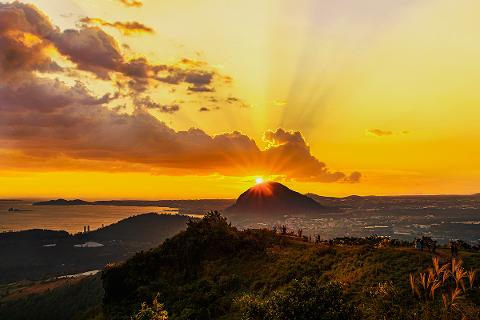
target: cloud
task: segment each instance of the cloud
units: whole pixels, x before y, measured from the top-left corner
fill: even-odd
[[[53,34],[50,38],[60,53],[69,58],[72,62],[76,63],[79,69],[92,72],[101,78],[106,79],[110,77],[109,74],[114,71],[120,71],[125,64],[124,58],[120,52],[118,45],[114,38],[96,27],[85,27],[79,30],[70,29],[59,33]]]
[[[0,71],[3,79],[13,77],[21,76],[21,72],[29,72],[33,70],[47,72],[61,69],[49,56],[48,51],[50,45],[48,41],[44,41],[43,37],[49,36],[54,30],[47,17],[36,10],[34,6],[17,3],[9,4],[0,4]]]
[[[211,111],[209,108],[205,107],[201,107],[200,109],[199,107],[199,112],[206,112]]]
[[[226,98],[225,102],[229,104],[234,104],[238,105],[238,106],[243,108],[247,108],[249,107],[245,102],[238,98],[237,97],[229,96],[230,97]]]
[[[51,50],[56,50],[65,58],[76,64],[77,69],[89,72],[101,79],[107,80],[115,77],[120,85],[126,86],[133,91],[141,92],[153,87],[159,82],[172,85],[187,84],[189,92],[211,92],[215,91],[214,85],[223,83],[223,76],[208,67],[207,63],[188,59],[181,59],[179,64],[153,64],[143,57],[128,59],[124,56],[116,39],[98,27],[84,25],[77,29],[61,30],[51,24],[49,18],[32,5],[15,2],[10,4],[0,4],[0,44],[2,48],[0,59],[3,71],[12,74],[11,70],[17,72],[22,68],[28,71],[36,70],[41,71],[57,71],[61,68],[50,58]],[[112,23],[113,27],[121,28],[125,32],[129,31],[150,30],[149,28],[138,23]]]
[[[215,90],[214,88],[202,85],[195,85],[193,86],[189,86],[188,89],[189,91],[196,92],[214,92]]]
[[[135,0],[116,0],[121,3],[125,6],[130,7],[134,7],[138,8],[143,6],[143,3],[141,1]]]
[[[9,85],[0,85],[0,110],[5,111],[13,109],[16,111],[29,111],[33,110],[48,114],[63,108],[70,104],[76,104],[85,106],[102,105],[116,98],[116,95],[106,94],[99,98],[94,97],[89,91],[81,82],[77,81],[75,85],[67,88],[63,82],[46,78],[37,78],[33,77],[24,80],[23,82]]]
[[[264,135],[264,141],[268,143],[268,147],[264,152],[264,166],[272,169],[271,174],[281,174],[301,180],[308,181],[335,182],[358,182],[362,175],[358,172],[354,172],[349,176],[342,172],[332,172],[326,166],[326,164],[320,161],[311,154],[310,149],[300,132],[296,131],[286,131],[280,128],[275,131],[267,131]]]
[[[384,130],[376,128],[372,129],[367,130],[367,133],[373,135],[381,137],[394,135],[401,134],[405,135],[410,133],[409,131],[405,130],[403,130],[399,132],[395,132],[388,130]]]
[[[159,111],[163,113],[168,113],[170,114],[175,113],[180,110],[180,106],[177,104],[165,105],[167,104],[160,104],[152,100],[151,97],[147,96],[143,98],[141,98],[136,100],[137,107],[143,107],[149,109],[154,109]]]
[[[250,175],[256,172],[263,172],[267,175],[279,175],[298,180],[326,182],[357,182],[362,175],[355,172],[349,175],[342,172],[333,171],[311,154],[310,149],[301,133],[280,129],[266,132],[264,138],[269,146],[262,150],[252,138],[237,131],[212,135],[198,128],[175,130],[148,113],[152,109],[167,113],[176,113],[180,107],[176,104],[163,104],[155,101],[143,92],[153,80],[173,84],[183,84],[200,91],[204,88],[211,88],[217,74],[210,70],[185,68],[205,68],[204,64],[164,65],[153,65],[144,58],[128,60],[123,56],[115,39],[97,27],[86,27],[61,31],[33,6],[16,2],[11,4],[0,4],[0,69],[2,73],[0,80],[0,145],[9,152],[9,168],[17,168],[14,159],[23,159],[18,168],[35,167],[42,170],[46,162],[52,164],[62,162],[62,168],[86,168],[111,171],[146,171],[165,174],[201,174]],[[128,79],[128,86],[136,92],[129,95],[135,107],[131,114],[122,113],[122,108],[113,107],[111,103],[121,95],[109,93],[97,96],[79,79],[74,83],[54,78],[54,73],[62,70],[49,56],[53,49],[75,64],[73,71],[87,71],[110,83],[123,77]]]
[[[372,129],[369,129],[367,132],[373,135],[378,136],[388,136],[393,135],[393,132],[388,130],[384,130],[376,128]]]
[[[239,99],[235,97],[228,97],[226,100],[226,102],[231,104],[232,103],[240,102],[239,101]]]
[[[285,106],[288,103],[284,100],[273,100],[273,105],[279,107]]]
[[[210,135],[200,129],[194,128],[186,130],[176,131],[154,117],[142,108],[138,108],[131,114],[122,114],[104,107],[104,102],[112,97],[94,97],[79,84],[71,87],[57,80],[40,80],[45,87],[56,87],[52,94],[47,89],[42,97],[44,106],[39,107],[32,104],[29,95],[18,95],[15,105],[8,103],[1,105],[0,142],[27,157],[50,159],[61,157],[67,157],[80,163],[87,161],[100,161],[120,163],[117,170],[138,170],[139,166],[145,170],[167,174],[199,174],[250,175],[254,172],[264,172],[270,175],[279,175],[304,181],[335,182],[355,182],[341,172],[331,172],[326,165],[311,154],[308,146],[299,132],[291,132],[280,129],[267,132],[264,137],[271,143],[267,149],[261,150],[253,139],[239,132]],[[106,166],[107,170],[114,170],[110,167]],[[0,100],[5,101],[2,95]]]
[[[118,22],[120,21],[113,22],[109,22],[99,18],[93,18],[85,17],[80,20],[80,22],[90,25],[97,25],[115,28],[115,29],[119,30],[122,34],[127,36],[137,34],[153,34],[154,32],[153,28],[148,27],[141,23],[135,21],[127,22]]]

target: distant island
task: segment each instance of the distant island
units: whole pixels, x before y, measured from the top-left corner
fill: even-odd
[[[196,214],[203,213],[210,210],[222,210],[228,207],[234,203],[234,199],[211,199],[177,200],[113,200],[91,201],[86,201],[79,199],[70,200],[62,199],[57,199],[48,201],[34,202],[33,206],[59,206],[82,205],[113,206],[126,206],[149,207],[163,207],[178,208],[180,214]]]
[[[90,205],[95,204],[82,200],[78,199],[72,200],[61,199],[57,199],[55,200],[51,200],[40,202],[36,202],[32,204],[35,205],[54,205],[59,206],[78,205]]]

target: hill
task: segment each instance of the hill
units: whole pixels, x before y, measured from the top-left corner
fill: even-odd
[[[286,215],[291,216],[313,216],[339,210],[336,208],[324,206],[312,199],[308,197],[290,189],[281,183],[275,182],[264,182],[253,187],[241,194],[233,205],[224,210],[225,215],[229,216],[253,216],[265,218],[266,217],[281,217]]]
[[[134,216],[121,220],[118,222],[93,231],[88,234],[88,239],[95,241],[109,241],[113,240],[120,241],[148,242],[157,245],[167,238],[172,236],[185,228],[187,222],[190,218],[183,215],[165,215],[154,213],[147,213],[140,215]]]
[[[250,230],[240,231],[233,227],[219,213],[210,213],[200,220],[189,222],[187,230],[166,241],[159,247],[146,252],[141,252],[122,264],[110,266],[103,272],[104,298],[104,318],[109,319],[129,319],[139,309],[142,302],[150,303],[155,296],[163,303],[171,319],[322,319],[337,320],[360,319],[462,319],[478,319],[479,312],[480,290],[476,280],[470,289],[466,273],[462,277],[466,290],[460,289],[460,299],[450,297],[451,287],[456,282],[447,274],[448,287],[439,287],[437,295],[431,298],[430,291],[423,292],[419,280],[419,273],[428,274],[428,268],[435,270],[432,257],[440,258],[439,267],[446,263],[447,253],[441,250],[438,255],[416,251],[409,247],[398,247],[399,243],[387,241],[383,238],[357,239],[339,239],[330,243],[312,244],[294,236],[280,235],[268,230]],[[454,270],[480,270],[480,257],[479,253],[461,252],[464,269],[449,265],[445,267]],[[415,274],[415,290],[409,287],[409,273]],[[442,292],[448,296],[447,306],[442,305]],[[454,308],[448,301],[455,302]]]
[[[338,197],[330,197],[322,196],[315,194],[311,193],[307,193],[306,196],[325,206],[331,206],[340,208],[345,209],[350,209],[357,208],[364,204],[368,197],[363,197],[354,195],[350,196],[337,198]]]
[[[71,235],[64,231],[38,230],[31,230],[16,232],[0,233],[0,284],[28,279],[33,280],[38,280],[68,274],[78,273],[102,268],[108,263],[124,261],[138,251],[145,250],[157,246],[164,240],[185,229],[189,217],[178,215],[161,215],[154,213],[150,213],[131,217],[97,230],[84,234]],[[75,248],[74,245],[78,245],[90,241],[100,242],[103,247],[93,248]]]

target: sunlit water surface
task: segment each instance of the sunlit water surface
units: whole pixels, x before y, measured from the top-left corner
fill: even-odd
[[[71,206],[34,206],[31,201],[0,201],[0,232],[36,229],[64,230],[73,233],[83,231],[84,226],[89,225],[91,230],[97,229],[103,225],[108,225],[128,217],[135,215],[152,212],[171,214],[178,214],[178,209],[165,207],[114,206],[77,205]],[[8,211],[9,208],[19,209],[21,211]]]

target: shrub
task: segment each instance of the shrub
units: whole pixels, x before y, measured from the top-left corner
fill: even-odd
[[[258,320],[262,319],[271,320],[279,320],[283,319],[298,320],[318,319],[333,320],[341,320],[356,319],[356,312],[355,308],[344,300],[344,294],[343,289],[339,284],[331,282],[321,287],[317,281],[312,278],[307,277],[300,280],[293,280],[288,286],[281,290],[274,291],[271,296],[264,299],[254,295],[248,294],[240,298],[238,302],[242,311],[242,316],[244,320]]]

